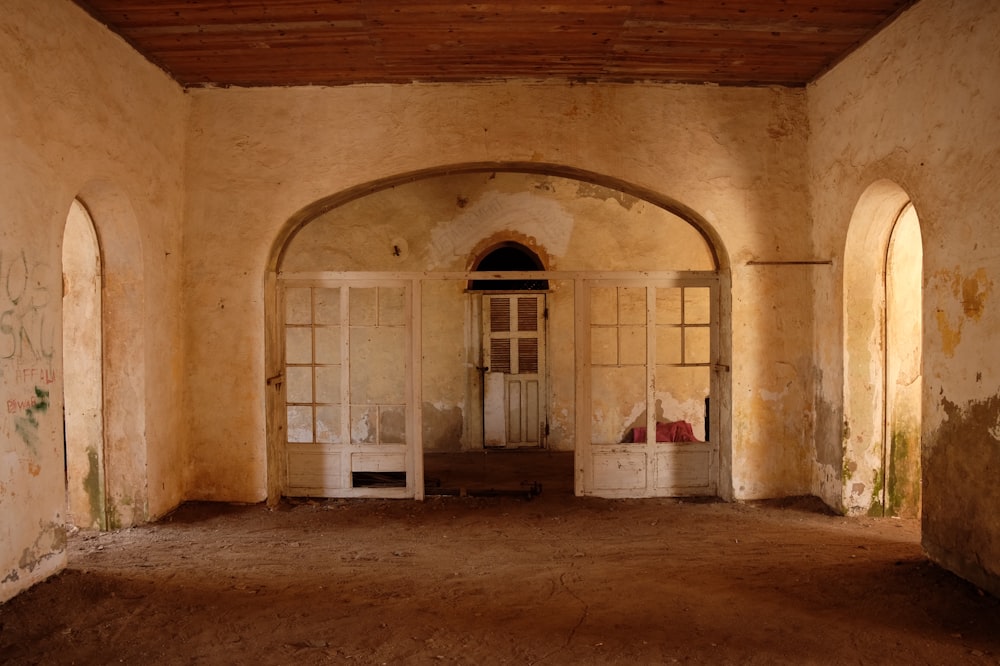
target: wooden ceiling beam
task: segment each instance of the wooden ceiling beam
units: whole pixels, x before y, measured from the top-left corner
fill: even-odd
[[[759,85],[804,85],[860,44],[915,0],[590,0],[474,2],[436,0],[74,0],[184,85],[299,85],[307,83],[335,85],[409,80],[468,81],[540,77],[573,80],[632,80]]]

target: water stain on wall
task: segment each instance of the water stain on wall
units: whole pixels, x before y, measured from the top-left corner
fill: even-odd
[[[953,357],[957,346],[961,340],[961,323],[956,327],[952,327],[949,321],[946,313],[939,308],[935,313],[935,317],[939,333],[942,343],[942,350],[946,356]]]
[[[965,319],[960,319],[956,322],[952,322],[945,311],[939,308],[935,313],[935,317],[938,329],[942,342],[942,351],[949,357],[953,357],[956,349],[961,340],[963,323],[967,320],[979,321],[986,308],[986,303],[992,291],[993,283],[989,278],[985,269],[981,268],[970,276],[964,277],[957,271],[948,277],[951,285],[951,290],[957,300],[962,303],[962,308]]]
[[[946,417],[939,427],[930,435],[925,449],[922,511],[924,546],[935,560],[951,570],[996,594],[1000,594],[1000,570],[992,569],[985,563],[1000,562],[1000,544],[987,527],[996,523],[996,507],[1000,505],[1000,484],[996,484],[996,476],[982,471],[1000,469],[1000,440],[996,426],[1000,421],[1000,394],[984,400],[967,402],[963,407],[942,397],[941,404]]]
[[[890,441],[890,465],[886,489],[887,515],[914,518],[920,515],[921,499],[920,434],[914,423],[906,423],[894,429]]]
[[[984,310],[986,300],[992,289],[992,282],[987,275],[985,269],[981,268],[973,275],[962,281],[961,296],[964,314],[970,319],[979,320]]]
[[[838,437],[843,434],[840,425],[843,421],[843,409],[817,396],[814,404],[815,412],[815,427],[816,437],[815,441],[817,462],[821,464],[840,468],[843,456],[843,449],[844,441]],[[816,385],[821,385],[821,380],[817,380]]]
[[[423,427],[423,436],[426,449],[436,451],[461,451],[464,419],[462,409],[456,406],[446,407],[424,402],[422,411]]]
[[[102,530],[105,526],[102,504],[102,494],[98,450],[93,446],[88,446],[86,450],[88,462],[88,472],[82,483],[89,499],[89,507],[92,524],[98,525]]]
[[[60,554],[65,551],[67,540],[65,527],[61,523],[51,522],[47,524],[41,524],[39,533],[32,545],[24,549],[17,565],[21,571],[31,572],[43,562]]]

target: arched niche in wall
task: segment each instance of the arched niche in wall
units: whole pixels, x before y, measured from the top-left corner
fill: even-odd
[[[89,213],[79,200],[74,200],[66,220],[62,249],[63,291],[63,405],[66,466],[67,523],[85,529],[107,529],[107,514],[105,504],[103,363],[102,290],[102,261],[96,231]]]
[[[410,419],[426,451],[476,450],[484,445],[478,368],[482,366],[482,302],[470,292],[470,271],[499,247],[525,247],[537,260],[549,292],[539,312],[547,316],[545,327],[561,341],[558,350],[547,356],[545,408],[539,446],[574,451],[579,428],[613,434],[618,442],[656,420],[691,419],[702,439],[709,431],[705,399],[710,381],[716,389],[715,409],[729,404],[729,377],[717,369],[728,366],[729,271],[722,245],[701,217],[666,197],[609,178],[549,164],[468,165],[408,174],[361,186],[312,204],[291,219],[274,246],[268,280],[268,340],[269,496],[272,501],[289,489],[289,438],[297,446],[335,446],[365,431],[356,444],[378,440],[396,418]],[[640,326],[663,326],[658,334],[649,329],[649,340],[670,340],[691,350],[686,361],[680,349],[660,356],[660,378],[694,372],[694,348],[704,348],[697,361],[705,388],[685,377],[673,386],[691,384],[683,395],[664,390],[650,394],[648,404],[616,406],[612,425],[577,419],[573,375],[581,360],[570,343],[578,324],[574,317],[583,288],[615,301],[622,312],[634,306],[661,308],[662,321],[643,313]],[[419,349],[399,374],[411,373],[409,388],[420,407],[386,418],[394,409],[388,402],[369,413],[363,429],[351,406],[325,401],[335,393],[315,352],[317,336],[331,334],[319,317],[331,298],[369,299],[373,322],[383,315],[396,319],[391,303],[404,299],[414,310],[398,317]],[[723,442],[716,463],[722,482],[712,488],[725,498],[730,496],[729,414],[715,424],[715,441]],[[351,482],[350,458],[320,464],[345,485]],[[625,313],[614,335],[639,335]],[[340,374],[338,396],[363,390]],[[659,275],[662,292],[644,291],[646,274]],[[315,478],[295,487],[311,495]],[[591,280],[599,275],[618,282],[598,285]],[[352,305],[340,305],[342,318],[352,316]],[[702,283],[682,285],[683,280],[697,277]],[[608,335],[588,328],[584,335]],[[345,323],[342,335],[354,334]]]
[[[82,187],[76,199],[91,217],[101,255],[101,310],[99,314],[102,340],[101,378],[103,398],[103,517],[101,526],[112,529],[141,523],[148,519],[146,430],[145,323],[144,283],[142,249],[135,212],[127,195],[114,184],[96,179]]]
[[[843,505],[848,513],[916,517],[920,514],[922,357],[922,242],[917,212],[907,193],[892,181],[878,181],[867,188],[854,210],[845,247],[844,284],[844,406],[845,430],[843,472]]]

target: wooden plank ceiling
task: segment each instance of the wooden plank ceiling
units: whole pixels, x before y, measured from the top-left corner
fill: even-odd
[[[185,86],[271,86],[508,80],[631,81],[801,86],[808,83],[887,24],[916,0],[590,0],[475,2],[429,0],[75,0],[80,5]]]

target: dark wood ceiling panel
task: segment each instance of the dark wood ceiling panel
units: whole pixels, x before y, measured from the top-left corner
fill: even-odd
[[[162,27],[179,26],[188,28],[215,25],[231,26],[235,32],[244,26],[266,23],[355,20],[366,20],[365,0],[183,0],[95,0],[91,2],[79,2],[81,6],[88,7],[114,29],[124,31],[142,27]]]
[[[185,86],[282,86],[424,81],[476,81],[521,78],[608,81],[709,82],[728,85],[805,85],[871,36],[915,0],[583,0],[542,3],[526,0],[481,3],[425,0],[75,0]]]

